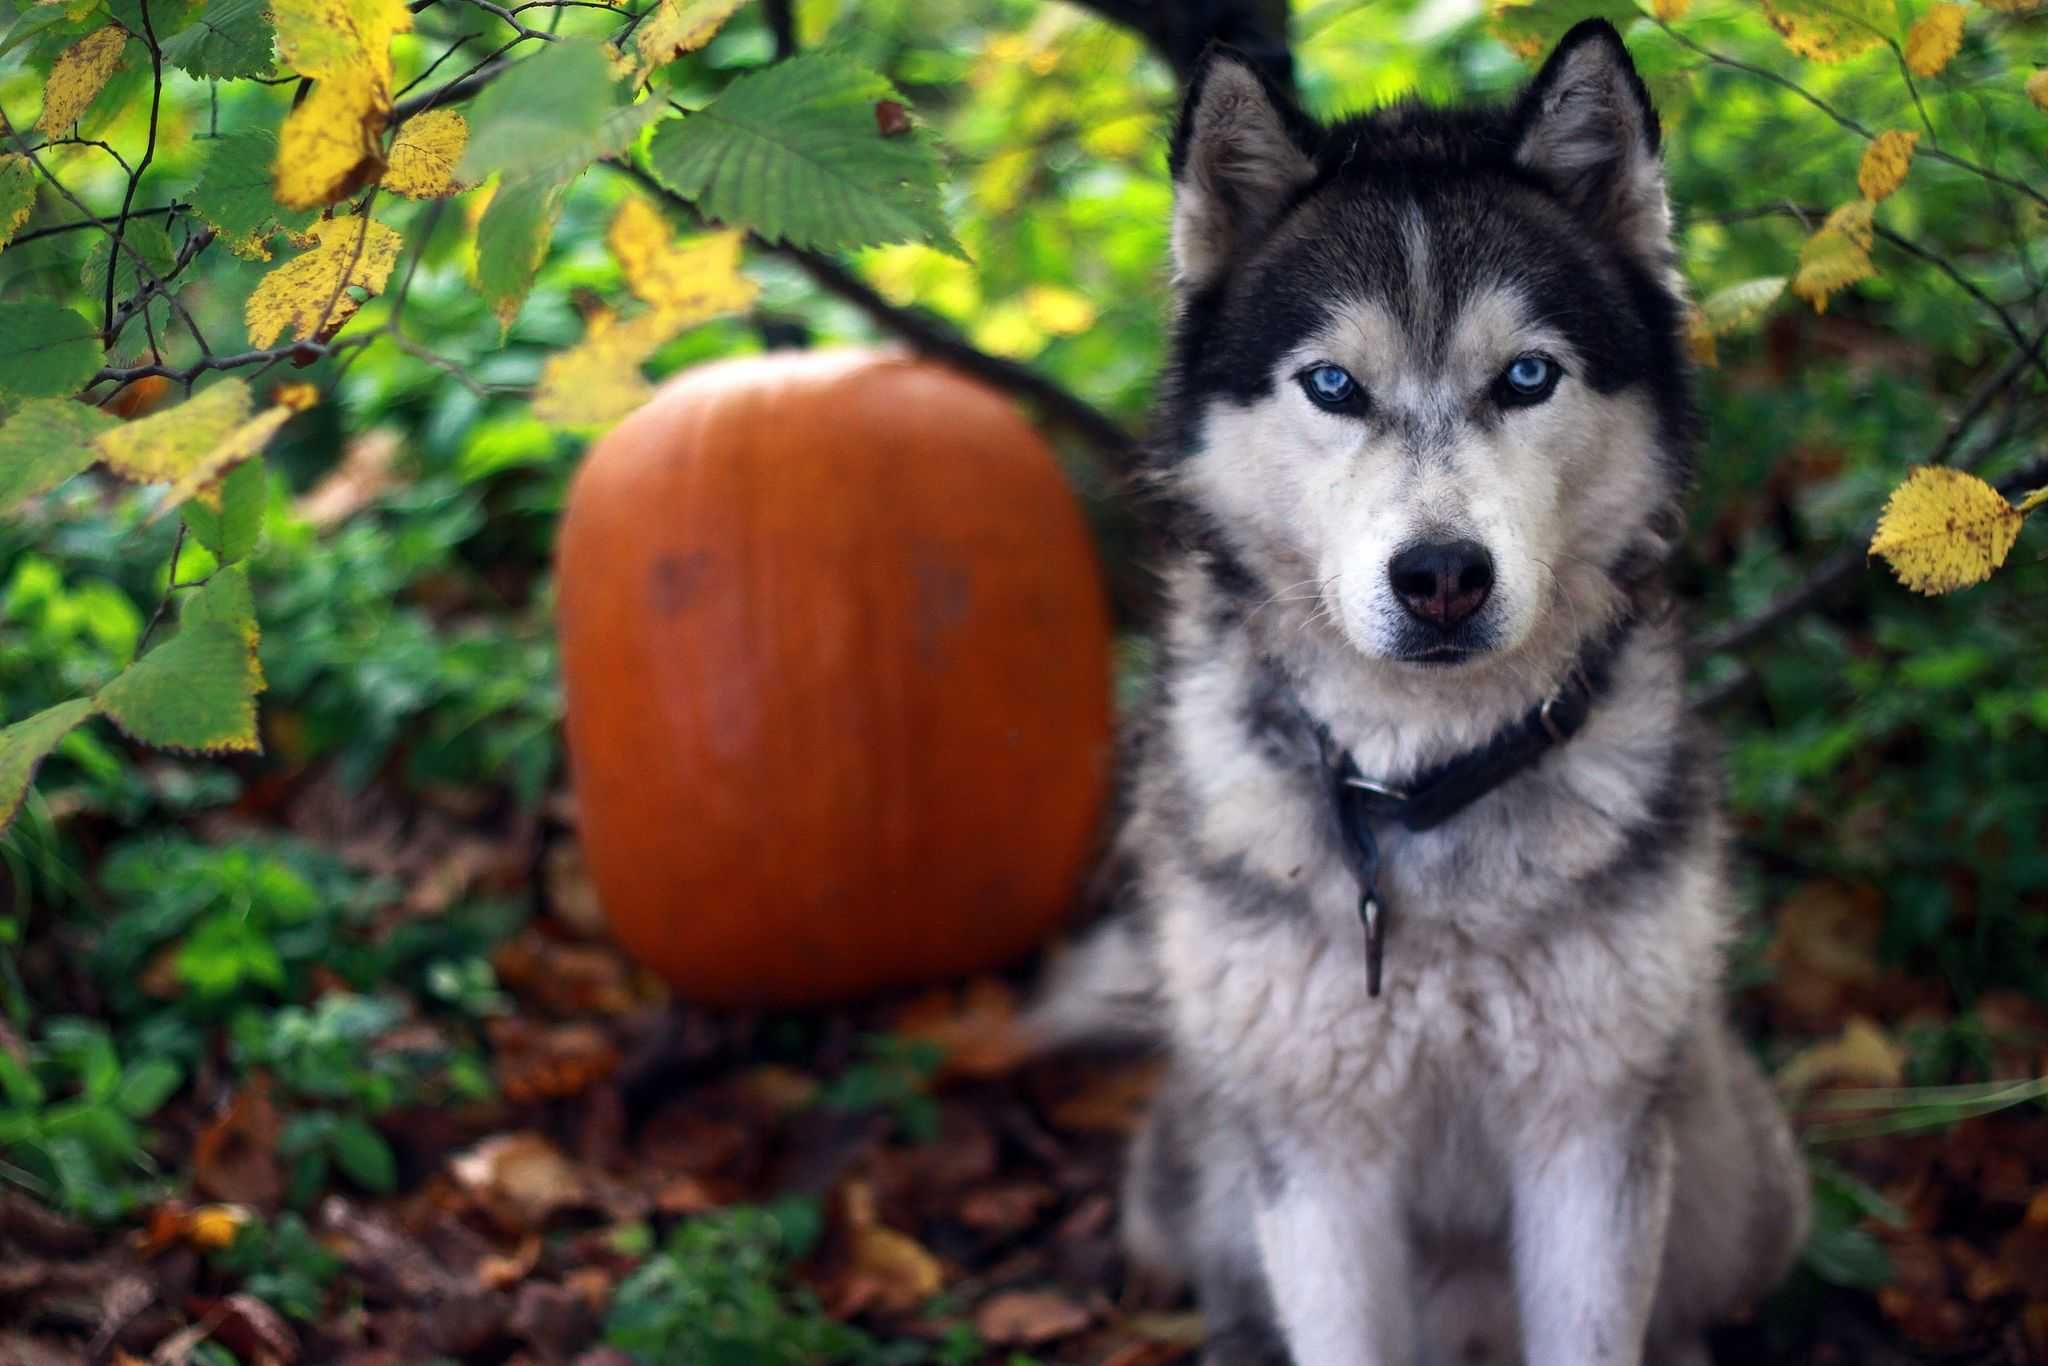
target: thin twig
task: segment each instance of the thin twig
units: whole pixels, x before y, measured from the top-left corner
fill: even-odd
[[[117,275],[116,262],[140,180],[152,162],[157,140],[161,97],[163,89],[162,51],[154,33],[149,0],[139,0],[139,11],[152,64],[152,84],[149,120],[145,150],[137,165],[129,174],[121,208],[113,227],[113,247],[110,251],[105,292],[103,334],[109,347],[114,343],[114,300]]]

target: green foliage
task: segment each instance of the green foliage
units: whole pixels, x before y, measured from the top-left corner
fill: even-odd
[[[124,1062],[108,1029],[96,1021],[63,1017],[46,1022],[40,1039],[28,1044],[26,1058],[0,1047],[0,1180],[24,1187],[69,1213],[96,1220],[118,1217],[160,1192],[139,1124],[155,1113],[183,1083],[183,1069],[165,1058],[133,1057]]]
[[[683,1222],[672,1232],[664,1249],[620,1284],[606,1324],[607,1341],[650,1366],[701,1362],[708,1366],[806,1366],[813,1362],[872,1363],[914,1360],[880,1347],[866,1334],[826,1317],[809,1291],[786,1285],[788,1270],[807,1255],[823,1230],[821,1214],[814,1202],[791,1198],[766,1207],[742,1207]]]
[[[945,1055],[941,1047],[928,1041],[874,1034],[862,1040],[862,1058],[818,1093],[817,1104],[844,1111],[887,1111],[904,1137],[917,1144],[937,1139],[940,1117],[937,1103],[929,1093],[931,1082]]]
[[[100,349],[92,325],[74,309],[45,302],[0,303],[0,398],[25,398],[67,395],[82,386],[100,366]]]
[[[90,443],[95,436],[114,425],[114,420],[96,409],[62,399],[36,399],[21,406],[0,428],[0,511],[10,510],[24,499],[56,486],[93,462],[94,453]]]
[[[242,1291],[263,1300],[288,1317],[308,1323],[319,1323],[329,1290],[342,1267],[341,1260],[319,1242],[297,1213],[284,1213],[272,1221],[243,1224],[231,1245],[210,1255],[214,1269],[239,1281]]]
[[[886,136],[877,126],[877,103],[898,98],[888,81],[833,54],[799,56],[739,79],[695,115],[662,127],[648,150],[657,176],[716,220],[750,225],[764,237],[810,248],[829,249],[911,240],[958,252],[938,205],[936,160],[925,137],[912,129]]]

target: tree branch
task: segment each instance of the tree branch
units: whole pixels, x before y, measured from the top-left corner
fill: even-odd
[[[1168,63],[1184,84],[1210,43],[1224,43],[1236,48],[1283,88],[1293,88],[1294,78],[1286,0],[1074,0],[1078,5],[1139,33]]]
[[[1786,621],[1825,601],[1856,576],[1868,558],[1859,545],[1866,544],[1874,527],[1867,530],[1858,545],[1844,546],[1824,557],[1799,582],[1757,612],[1701,634],[1690,643],[1690,654],[1697,659],[1740,649],[1777,628]],[[1922,464],[1946,465],[1991,404],[2013,384],[2030,365],[2038,364],[2041,348],[2048,339],[2048,326],[2044,326],[1999,369],[1978,388]],[[2011,484],[2028,474],[2024,469],[2008,479]]]
[[[1127,429],[1091,404],[1030,367],[980,350],[941,318],[893,305],[854,273],[829,258],[810,251],[755,239],[758,246],[797,264],[820,288],[857,308],[879,328],[909,344],[914,350],[1034,403],[1048,420],[1079,435],[1099,454],[1112,475],[1127,475],[1135,464],[1139,443]],[[686,217],[695,218],[695,208],[639,166],[616,160],[609,164]]]

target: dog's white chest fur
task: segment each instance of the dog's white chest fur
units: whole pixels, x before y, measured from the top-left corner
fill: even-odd
[[[1455,1108],[1468,1121],[1477,1120],[1508,1146],[1557,1121],[1554,1111],[1635,1081],[1647,1084],[1669,1066],[1674,1027],[1692,1013],[1684,1001],[1712,983],[1697,970],[1718,951],[1718,917],[1711,906],[1712,880],[1703,869],[1695,884],[1671,889],[1692,908],[1591,908],[1593,915],[1507,937],[1474,938],[1464,925],[1426,906],[1390,904],[1383,989],[1375,998],[1367,990],[1364,938],[1344,872],[1332,877],[1312,916],[1276,909],[1271,917],[1232,922],[1198,910],[1164,912],[1159,923],[1161,960],[1185,1053],[1231,1100],[1269,1123],[1331,1125],[1402,1148],[1432,1141],[1426,1115]]]

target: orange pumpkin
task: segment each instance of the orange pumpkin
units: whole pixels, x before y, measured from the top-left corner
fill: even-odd
[[[719,1004],[812,1004],[995,966],[1044,940],[1070,907],[1096,838],[1111,754],[1109,619],[1090,533],[1049,449],[1004,396],[946,369],[893,354],[819,351],[735,359],[686,371],[596,445],[574,480],[558,546],[558,605],[571,762],[588,862],[610,925],[626,948],[690,999]]]

